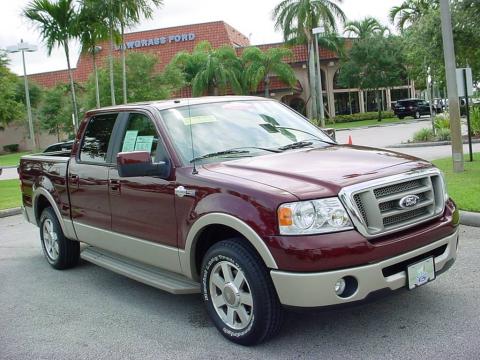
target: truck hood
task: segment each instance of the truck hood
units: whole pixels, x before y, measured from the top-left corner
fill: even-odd
[[[282,153],[246,158],[219,163],[204,165],[205,169],[214,172],[224,174],[267,185],[286,191],[301,199],[320,197],[336,196],[343,187],[378,178],[403,173],[408,171],[431,167],[431,164],[423,160],[407,155],[382,149],[356,146],[336,145],[332,146],[287,151]]]

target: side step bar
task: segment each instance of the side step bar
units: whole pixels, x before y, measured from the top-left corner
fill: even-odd
[[[175,294],[191,294],[200,292],[200,284],[189,279],[179,274],[174,273],[128,259],[124,257],[92,246],[89,246],[81,252],[81,258],[85,260],[130,278],[162,290]]]

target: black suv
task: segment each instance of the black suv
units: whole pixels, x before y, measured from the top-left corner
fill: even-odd
[[[424,100],[418,99],[403,99],[405,100],[400,100],[395,104],[394,109],[394,113],[400,120],[407,116],[412,116],[417,119],[424,115],[430,115],[430,106],[428,102]],[[433,116],[435,115],[435,110],[432,108]]]

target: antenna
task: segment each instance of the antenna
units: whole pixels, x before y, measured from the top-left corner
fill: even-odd
[[[187,98],[187,103],[189,118],[190,137],[191,141],[192,157],[193,163],[193,167],[192,174],[196,175],[198,172],[196,168],[195,154],[193,136],[192,121],[190,103],[189,98]]]

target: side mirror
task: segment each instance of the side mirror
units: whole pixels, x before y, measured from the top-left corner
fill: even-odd
[[[168,178],[170,174],[170,163],[164,161],[156,163],[152,163],[150,152],[144,151],[139,151],[135,152],[121,152],[117,154],[117,164],[118,172],[120,177],[156,176],[163,178]]]

